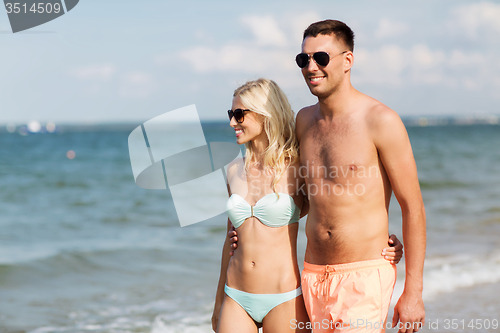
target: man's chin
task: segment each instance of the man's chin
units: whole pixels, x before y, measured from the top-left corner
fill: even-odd
[[[310,92],[315,96],[319,98],[324,97],[326,95],[327,95],[323,90],[318,87],[308,85]]]

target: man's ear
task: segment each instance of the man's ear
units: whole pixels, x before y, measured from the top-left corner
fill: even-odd
[[[354,60],[354,56],[352,51],[347,51],[344,57],[344,71],[347,72],[350,70],[353,65]]]

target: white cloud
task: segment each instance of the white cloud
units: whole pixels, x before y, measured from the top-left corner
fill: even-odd
[[[411,82],[415,83],[435,85],[445,83],[446,78],[443,67],[446,57],[443,51],[438,50],[434,51],[429,49],[426,45],[419,44],[412,47],[409,51],[409,55],[410,61],[409,65],[410,69],[410,78]]]
[[[296,54],[300,52],[303,31],[312,23],[321,19],[318,13],[312,11],[293,14],[289,13],[285,14],[278,19],[270,15],[260,16],[244,16],[237,19],[240,24],[250,29],[253,38],[235,40],[216,47],[209,47],[201,45],[191,47],[184,50],[175,55],[170,54],[158,55],[154,57],[154,61],[157,65],[168,66],[179,60],[186,61],[191,65],[195,72],[201,73],[218,72],[230,72],[237,71],[254,74],[258,71],[272,70],[277,71],[286,71],[296,67],[294,60]],[[207,32],[195,31],[196,39],[204,39],[204,36],[209,36]]]
[[[242,59],[245,54],[245,50],[243,46],[231,45],[226,45],[219,49],[215,49],[203,46],[197,46],[181,52],[180,55],[182,59],[187,61],[192,65],[195,72],[204,73],[216,71],[227,71],[242,70],[239,65],[242,63]],[[250,53],[253,50],[249,49]]]
[[[253,73],[276,69],[285,70],[289,70],[295,68],[292,55],[284,50],[267,50],[257,49],[247,44],[242,44],[238,45],[227,45],[218,50],[213,49],[201,46],[182,52],[180,56],[192,64],[195,71],[202,73],[215,72],[215,71]]]
[[[493,80],[493,84],[497,87],[500,88],[500,75],[496,76]],[[500,96],[497,92],[496,96],[499,97],[500,97]]]
[[[403,35],[409,31],[409,28],[407,24],[401,22],[391,21],[385,18],[380,20],[377,28],[374,33],[375,37],[379,39],[383,39],[387,38],[400,36]]]
[[[268,15],[266,16],[245,16],[241,18],[241,22],[245,25],[251,30],[254,35],[257,45],[264,46],[286,46],[288,42],[286,37],[279,27],[277,22],[274,17]]]
[[[107,81],[113,76],[116,71],[115,65],[105,64],[103,65],[92,65],[76,68],[70,70],[70,74],[75,77],[82,80],[90,80]]]
[[[293,54],[283,49],[276,49],[270,50],[254,48],[251,44],[234,44],[224,46],[218,50],[202,46],[194,48],[181,52],[180,56],[184,59],[191,63],[195,72],[203,73],[216,72],[240,72],[254,74],[267,71],[284,70],[291,70],[296,68],[293,58]]]
[[[467,78],[467,77],[462,79],[462,83],[464,87],[468,90],[475,90],[477,91],[481,89],[482,85],[477,79],[473,78]]]
[[[311,23],[319,21],[323,18],[315,11],[307,11],[302,13],[296,14],[287,14],[281,17],[282,26],[289,32],[289,38],[292,48],[298,52],[301,47],[303,32]]]
[[[354,84],[384,85],[398,89],[411,86],[430,86],[436,89],[443,87],[473,91],[480,89],[492,89],[497,86],[500,75],[500,67],[494,53],[486,53],[479,51],[467,51],[458,46],[450,49],[446,44],[424,43],[416,41],[415,45],[378,43],[376,47],[361,47],[355,51],[355,62],[352,75]],[[284,86],[293,89],[304,84],[294,62],[294,56],[299,52],[303,32],[310,23],[322,19],[317,12],[311,11],[297,14],[288,13],[281,16],[244,16],[237,20],[244,26],[250,28],[253,38],[238,39],[215,46],[198,45],[184,50],[175,55],[181,60],[171,60],[189,63],[187,67],[195,73],[205,74],[212,73],[228,73],[235,76],[248,75],[255,77],[261,76],[279,79]],[[489,2],[460,6],[451,11],[455,31],[471,28],[476,33],[484,33],[485,29],[489,29],[489,33],[500,31],[500,6]],[[380,41],[400,36],[409,36],[411,29],[411,23],[399,17],[376,19],[377,28],[364,34]],[[357,33],[363,34],[361,27]],[[440,24],[446,24],[445,18]]]
[[[420,69],[440,67],[442,63],[443,63],[445,59],[445,55],[443,51],[437,50],[439,51],[433,51],[429,49],[425,44],[419,44],[412,47],[410,51],[412,59],[415,65],[416,69]]]
[[[298,14],[288,14],[281,17],[279,21],[272,16],[245,16],[237,20],[243,25],[249,27],[253,35],[253,39],[243,39],[232,41],[218,47],[194,46],[178,53],[181,60],[188,62],[195,73],[207,73],[218,72],[251,74],[252,76],[259,75],[266,77],[278,76],[283,77],[291,77],[298,69],[294,60],[295,56],[300,50],[301,37],[304,29],[320,16],[313,12],[307,12]],[[164,62],[161,57],[156,57],[156,61],[159,65]],[[284,33],[280,27],[284,27],[288,34]]]
[[[357,82],[378,83],[396,85],[401,84],[402,75],[402,71],[409,66],[408,52],[396,45],[386,45],[376,50],[369,50],[361,48],[354,53],[353,77],[355,77]]]
[[[452,15],[447,24],[449,30],[453,33],[459,35],[463,35],[468,38],[474,40],[486,37],[498,41],[498,35],[500,32],[500,4],[489,2],[482,2],[468,5],[459,6],[452,10]]]
[[[355,60],[353,68],[353,81],[357,83],[382,84],[390,86],[409,85],[428,85],[435,86],[442,85],[455,88],[460,86],[466,90],[475,91],[490,86],[496,85],[500,76],[500,68],[490,66],[495,60],[494,55],[488,56],[472,52],[467,54],[460,50],[456,49],[448,51],[440,50],[434,50],[423,44],[418,44],[406,49],[396,45],[386,45],[374,50],[360,49],[355,53]]]
[[[146,98],[152,95],[157,89],[157,85],[152,75],[142,71],[134,71],[118,76],[116,67],[112,65],[109,64],[105,65],[92,65],[80,67],[70,70],[70,74],[80,80],[90,83],[84,87],[84,92],[90,95],[96,95],[103,94],[106,89],[110,89],[123,97],[132,98]],[[118,82],[112,81],[113,77],[119,77]]]
[[[205,30],[201,29],[197,29],[194,33],[195,38],[201,41],[206,42],[213,42],[214,39],[212,35],[211,35]]]
[[[154,78],[148,73],[139,71],[135,71],[126,74],[122,76],[120,86],[120,93],[123,97],[140,98],[146,98],[152,95],[156,90],[156,84]]]
[[[162,54],[154,55],[152,58],[154,64],[161,66],[171,66],[177,62],[179,61],[179,57],[175,54],[169,53],[164,53],[166,54]]]
[[[474,68],[481,67],[482,64],[487,63],[484,55],[477,53],[473,53],[467,54],[460,50],[453,50],[449,59],[448,60],[448,65],[453,68],[459,69],[462,68]]]

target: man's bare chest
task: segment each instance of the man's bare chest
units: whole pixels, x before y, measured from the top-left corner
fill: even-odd
[[[300,144],[300,160],[303,173],[306,171],[302,176],[307,179],[328,179],[336,182],[351,178],[362,177],[371,166],[377,166],[378,163],[377,152],[373,143],[368,134],[354,128],[348,128],[332,129],[316,127],[317,128],[310,128],[301,139]]]

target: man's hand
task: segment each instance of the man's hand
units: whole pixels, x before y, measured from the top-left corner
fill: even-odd
[[[234,254],[234,250],[236,250],[238,246],[237,243],[238,239],[236,230],[235,229],[233,225],[228,233],[228,237],[230,241],[231,245],[229,246],[231,247],[230,256],[233,256]]]
[[[401,259],[403,255],[403,246],[402,244],[396,236],[397,235],[391,234],[389,237],[389,242],[388,240],[389,247],[383,249],[382,254],[383,258],[391,262],[391,264],[398,264]]]
[[[409,333],[418,332],[420,328],[422,328],[425,323],[425,312],[424,305],[421,294],[410,295],[405,292],[403,292],[394,309],[394,313],[392,323],[392,327],[398,327],[398,333]]]

